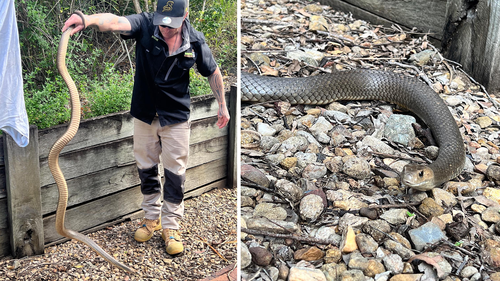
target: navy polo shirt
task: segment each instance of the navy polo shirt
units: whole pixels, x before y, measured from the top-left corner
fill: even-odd
[[[120,35],[124,39],[136,39],[136,67],[132,100],[131,105],[131,115],[136,118],[150,125],[157,114],[162,127],[168,125],[184,122],[189,119],[190,109],[189,78],[189,69],[196,63],[199,73],[207,78],[218,68],[216,63],[202,33],[195,30],[190,24],[188,19],[184,21],[182,32],[183,42],[178,50],[169,56],[168,47],[160,34],[158,26],[153,25],[153,13],[144,13],[126,16],[131,25],[131,35]]]

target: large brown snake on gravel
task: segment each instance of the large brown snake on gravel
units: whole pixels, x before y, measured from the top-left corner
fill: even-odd
[[[65,228],[64,223],[68,197],[68,191],[66,181],[59,166],[58,159],[60,153],[63,148],[75,135],[79,127],[81,110],[79,95],[74,82],[68,72],[65,61],[68,42],[73,26],[63,32],[59,45],[57,59],[57,65],[60,73],[69,88],[71,103],[71,120],[67,130],[62,137],[57,140],[49,152],[48,161],[49,167],[57,185],[59,192],[59,196],[58,205],[56,213],[56,222],[55,224],[57,232],[61,235],[68,238],[77,240],[87,245],[102,257],[113,265],[128,272],[134,273],[134,270],[121,263],[115,259],[98,246],[93,240],[82,234],[72,230]]]
[[[439,153],[437,159],[429,165],[409,164],[405,166],[401,175],[402,184],[417,190],[426,191],[454,178],[461,173],[465,163],[465,150],[462,137],[455,121],[448,108],[441,98],[428,86],[415,78],[385,71],[367,70],[351,70],[347,71],[338,71],[334,73],[303,78],[277,78],[254,75],[241,71],[241,101],[260,102],[279,100],[287,101],[293,104],[327,104],[337,100],[381,100],[397,104],[413,112],[429,126],[439,146]]]

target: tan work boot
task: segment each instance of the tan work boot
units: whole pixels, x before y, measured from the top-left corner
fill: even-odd
[[[155,230],[159,230],[162,228],[161,225],[161,219],[153,220],[148,219],[144,218],[140,224],[142,224],[140,228],[136,230],[134,237],[135,240],[139,242],[145,242],[152,238],[153,234]]]
[[[180,232],[178,230],[170,229],[167,228],[162,230],[162,238],[164,239],[166,246],[166,250],[169,255],[176,255],[184,251],[182,240],[181,242]]]

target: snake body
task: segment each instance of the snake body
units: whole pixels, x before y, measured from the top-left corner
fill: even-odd
[[[81,110],[79,95],[75,84],[68,72],[66,65],[65,60],[69,37],[73,27],[70,27],[62,34],[58,49],[57,64],[60,74],[69,88],[71,104],[71,120],[67,130],[54,144],[49,152],[48,161],[48,165],[57,185],[59,193],[59,197],[56,215],[56,222],[55,224],[57,232],[61,235],[68,238],[77,240],[87,245],[93,250],[110,263],[119,268],[129,272],[134,272],[134,270],[119,262],[101,248],[92,240],[86,236],[70,229],[66,229],[64,223],[68,197],[68,191],[66,181],[58,163],[59,155],[61,151],[70,141],[76,134],[79,126]]]
[[[280,100],[289,102],[293,104],[304,104],[317,105],[326,104],[340,100],[381,100],[393,103],[403,107],[413,112],[429,126],[439,147],[439,153],[437,159],[429,165],[409,164],[405,166],[401,175],[402,184],[417,190],[429,190],[459,175],[463,169],[465,162],[465,151],[462,137],[455,121],[448,108],[441,98],[427,85],[415,78],[391,72],[374,70],[351,70],[347,71],[338,71],[330,74],[299,78],[278,78],[262,76],[241,72],[241,101],[262,102]]]

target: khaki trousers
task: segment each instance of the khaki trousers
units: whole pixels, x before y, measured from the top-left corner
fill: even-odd
[[[189,150],[190,121],[161,127],[157,116],[153,121],[151,125],[134,118],[134,153],[141,181],[141,191],[144,197],[141,206],[145,213],[145,218],[155,220],[161,216],[162,222],[162,228],[179,229],[179,224],[178,220],[182,219],[184,212],[184,202],[183,204],[185,175]],[[160,163],[160,156],[164,171],[165,181],[163,185],[163,204],[161,200],[162,191],[160,178],[158,175],[158,166]]]

